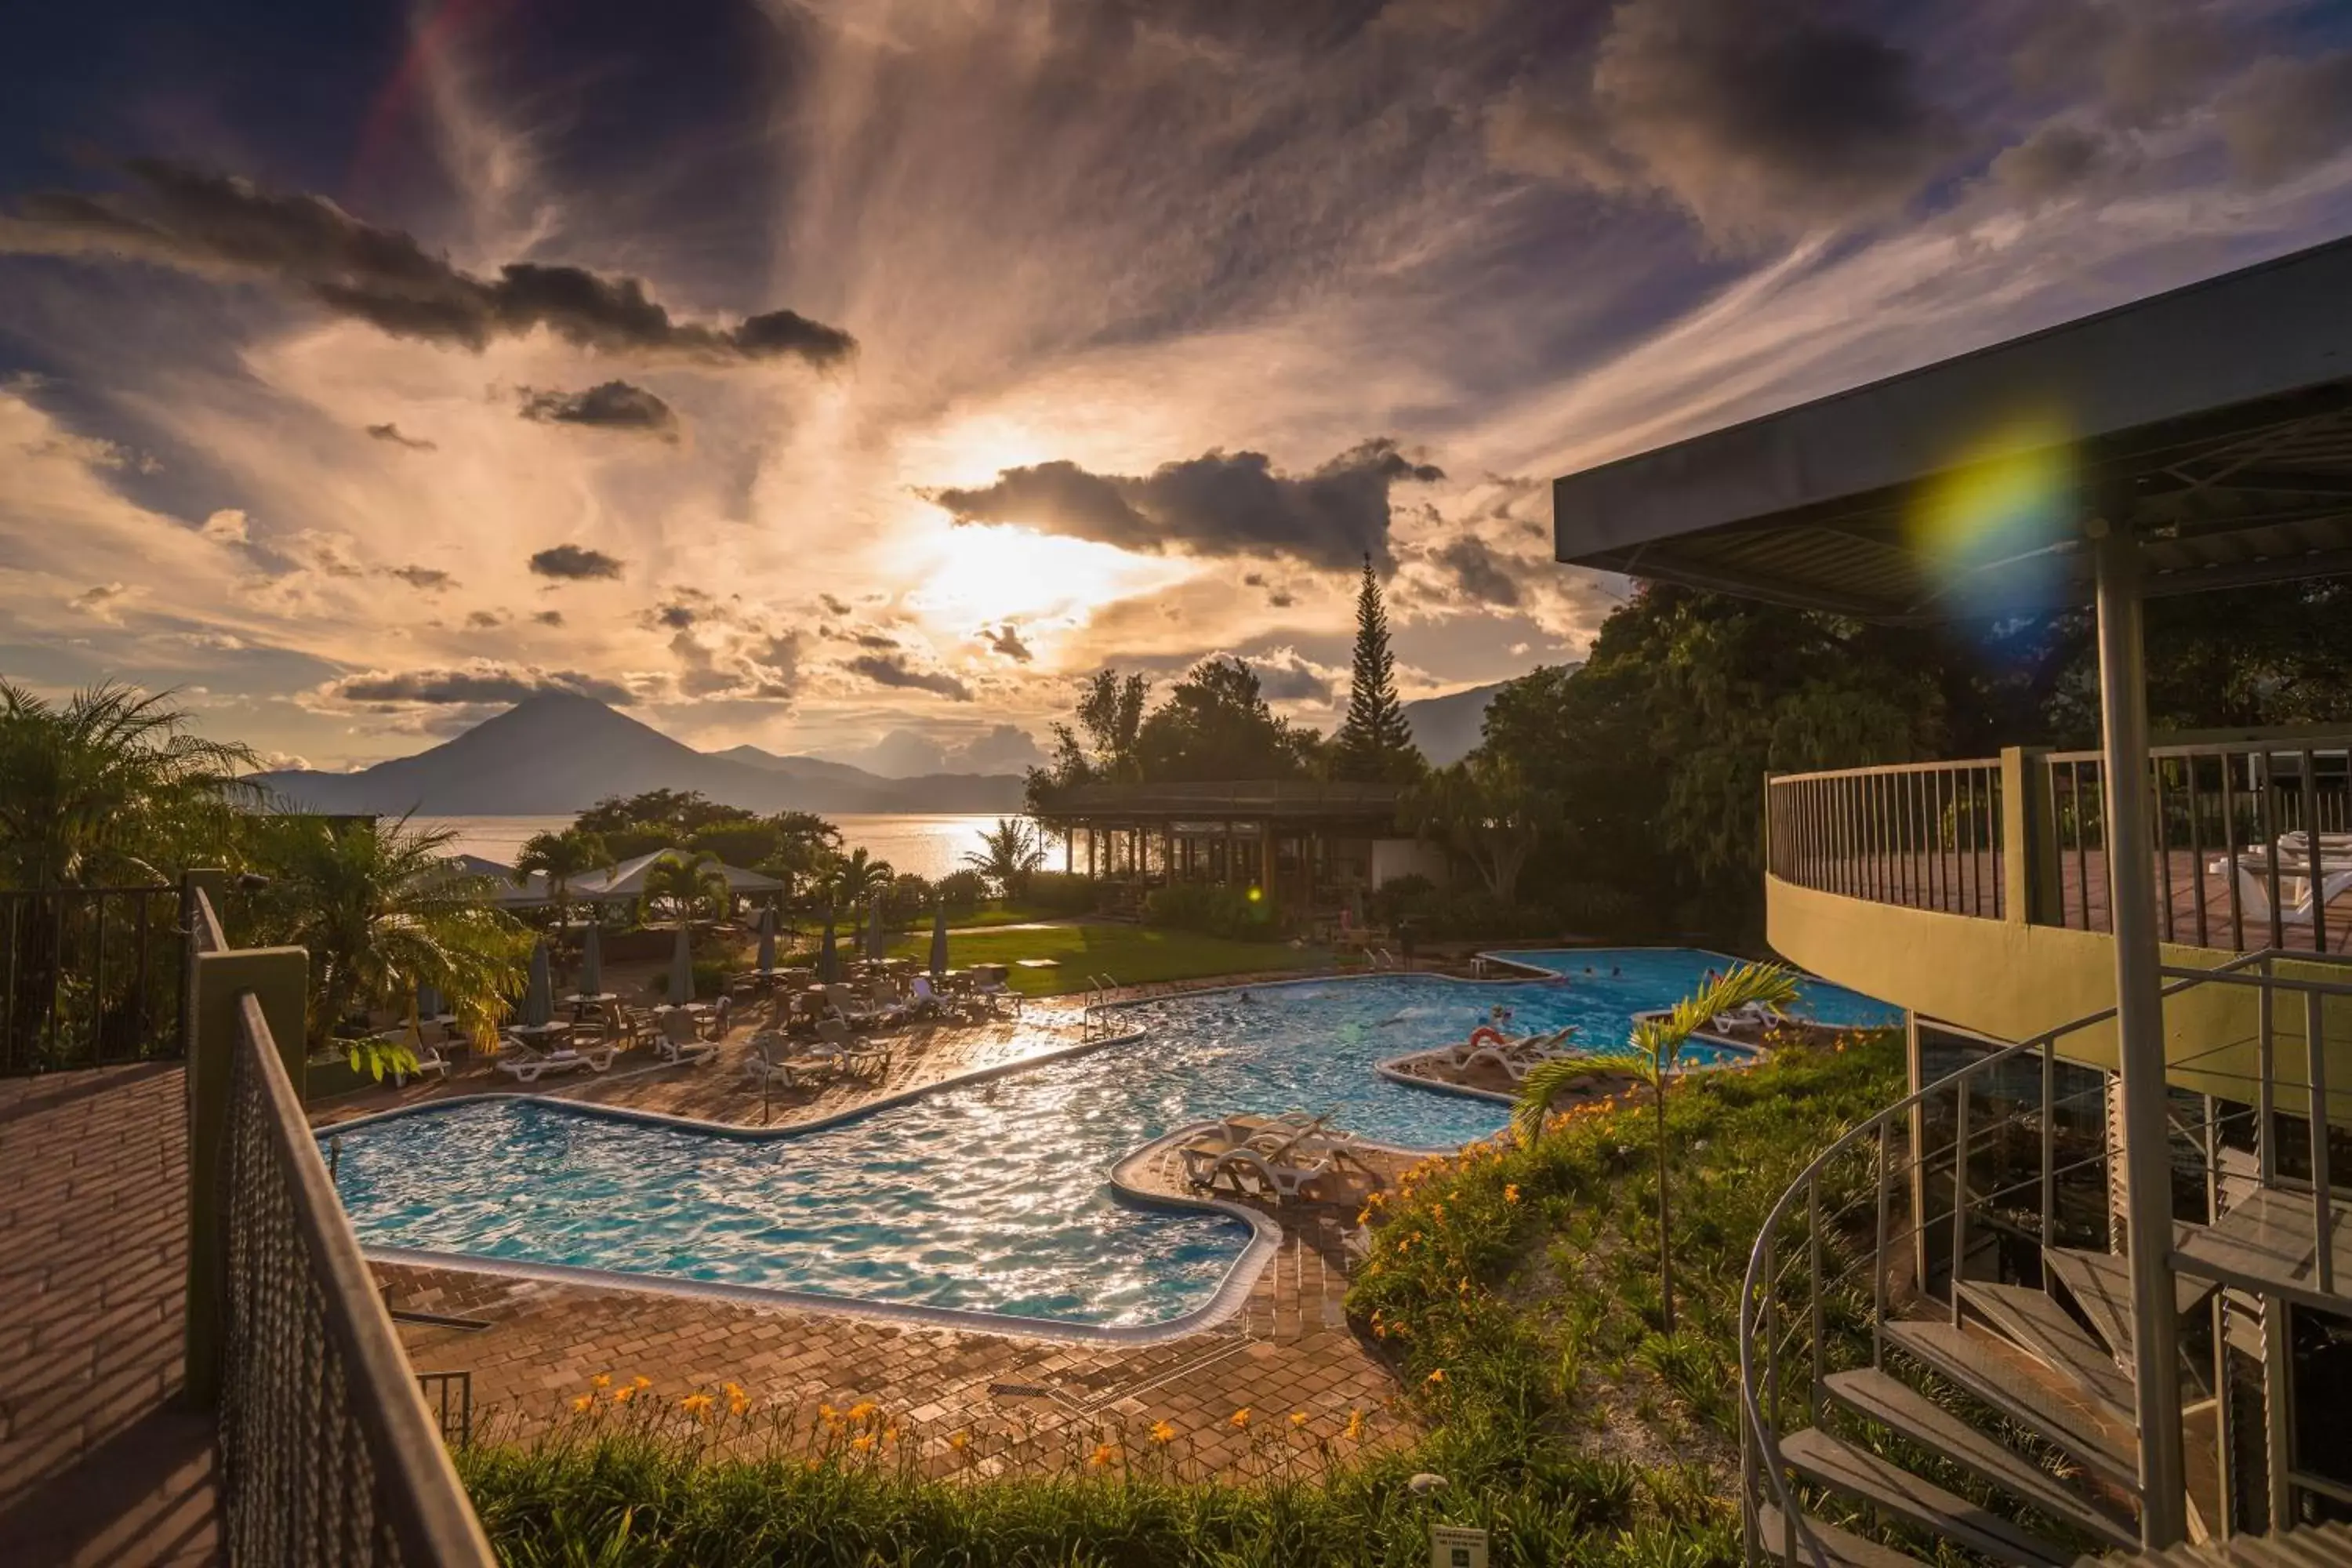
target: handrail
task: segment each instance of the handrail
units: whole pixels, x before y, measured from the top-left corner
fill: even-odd
[[[1802,773],[1774,773],[1769,782],[1777,784],[1793,784],[1943,771],[1959,771],[1972,769],[1999,769],[2001,759],[1993,757],[1882,764],[1843,769],[1822,770]]]
[[[1817,1413],[1824,1347],[1820,1184],[1834,1162],[1876,1141],[1877,1232],[1871,1258],[1873,1337],[1886,1321],[1888,1148],[1919,1110],[1957,1090],[1952,1156],[1951,1309],[1956,1318],[1971,1211],[2013,1197],[2029,1184],[2023,1179],[1983,1194],[1967,1192],[1967,1163],[1975,1150],[1966,1111],[1971,1086],[2023,1058],[2041,1057],[2040,1240],[2049,1246],[2055,1237],[2054,1072],[2058,1040],[2115,1019],[2111,1005],[1984,1056],[1891,1103],[1834,1140],[1806,1164],[1769,1210],[1751,1249],[1740,1297],[1739,1343],[1743,1539],[1752,1551],[1759,1526],[1759,1506],[1768,1494],[1781,1516],[1782,1558],[1794,1563],[1801,1540],[1814,1568],[1834,1568],[1827,1550],[1802,1520],[1779,1441],[1779,1339],[1773,1326],[1780,1284],[1776,1239],[1802,1201],[1808,1215],[1812,1379],[1809,1405]],[[2303,994],[2308,1081],[2315,1113],[2306,1118],[2315,1183],[2327,1182],[2325,1047],[2318,1014],[2325,997],[2352,995],[2352,984],[2275,973],[2276,960],[2352,968],[2352,955],[2265,950],[2237,957],[2210,970],[2163,966],[2162,998],[2210,984],[2263,987],[2260,1096],[2263,1179],[2271,1185],[2273,1052],[2269,993],[2281,989]],[[2320,1258],[2331,1259],[2329,1202],[2323,1187],[2315,1200],[2315,1243]],[[1909,1146],[1906,1163],[1918,1175],[1929,1168],[1925,1152]],[[1915,1238],[1927,1229],[1924,1194],[1909,1225]],[[2332,1270],[2322,1264],[2320,1289],[2333,1290]],[[1774,1407],[1774,1419],[1765,1416],[1766,1397]],[[1985,1136],[1999,1137],[2007,1119]],[[1759,1302],[1763,1333],[1759,1362]]]

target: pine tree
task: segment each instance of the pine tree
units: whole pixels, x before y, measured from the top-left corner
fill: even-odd
[[[1349,710],[1334,742],[1334,775],[1339,779],[1370,782],[1410,782],[1424,770],[1425,763],[1415,745],[1394,686],[1392,654],[1381,589],[1370,555],[1366,556],[1359,599]]]

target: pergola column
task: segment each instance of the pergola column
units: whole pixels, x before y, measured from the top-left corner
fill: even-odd
[[[2128,530],[2095,518],[2088,524],[2095,566],[2110,896],[2116,972],[2119,1074],[2126,1189],[2126,1235],[2133,1298],[2133,1354],[2139,1436],[2142,1541],[2149,1550],[2171,1546],[2186,1539],[2175,1277],[2170,1256],[2172,1223],[2161,965],[2147,796],[2149,770],[2139,551]]]

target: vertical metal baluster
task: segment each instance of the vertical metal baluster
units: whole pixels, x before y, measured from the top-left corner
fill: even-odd
[[[2076,762],[2069,764],[2070,782],[2069,785],[2074,823],[2075,876],[2083,921],[2081,928],[2087,931],[2096,929],[2092,921],[2089,898],[2090,881],[2087,869],[2087,851],[2089,826],[2086,817],[2082,776],[2083,763]]]
[[[1822,1289],[1822,1255],[1818,1173],[1807,1183],[1809,1295],[1811,1346],[1811,1378],[1808,1393],[1809,1421],[1817,1427],[1822,1422],[1822,1388],[1827,1371],[1825,1363],[1825,1310]]]
[[[1951,1323],[1956,1328],[1960,1325],[1962,1310],[1960,1286],[1965,1251],[1969,1096],[1968,1083],[1964,1078],[1955,1085],[1956,1093],[1951,1264],[1949,1285]]]
[[[1874,1368],[1883,1364],[1884,1325],[1886,1318],[1886,1259],[1889,1223],[1889,1205],[1891,1139],[1891,1121],[1882,1121],[1879,1126],[1875,1232],[1873,1259],[1872,1363]]]
[[[2316,1276],[2317,1290],[2325,1296],[2335,1293],[2328,1102],[2324,1045],[2322,994],[2315,990],[2305,993],[2309,1136],[2311,1172],[2314,1193]],[[2315,851],[2318,841],[2314,834],[2310,844]]]
[[[2196,943],[2201,947],[2209,946],[2208,913],[2198,778],[2197,755],[2193,752],[2187,754],[2189,844],[2192,901],[2196,929]]]
[[[2040,1244],[2045,1247],[2055,1246],[2054,1097],[2055,1076],[2054,1036],[2043,1037],[2041,1055],[2041,1150],[2042,1163]]]
[[[68,895],[60,889],[51,894],[53,910],[50,975],[50,991],[44,1036],[47,1047],[53,1053],[57,1044],[58,1022],[58,999],[65,956],[65,910]]]
[[[102,889],[90,894],[93,911],[92,973],[89,1000],[89,1055],[92,1065],[103,1065],[105,1060],[102,1025],[105,1010],[105,973],[107,910],[108,896]]]
[[[2263,777],[2255,795],[2257,805],[2257,829],[2260,834],[2264,858],[2270,932],[2267,945],[2273,949],[2284,948],[2284,939],[2276,839],[2279,831],[2277,795],[2274,766],[2275,752],[2262,752]]]
[[[2153,819],[2161,892],[2165,941],[2176,941],[2174,897],[2171,880],[2170,833],[2166,809],[2165,757],[2150,757],[2146,784],[2153,792]]]
[[[1779,1398],[1779,1377],[1777,1311],[1777,1252],[1774,1237],[1769,1230],[1763,1240],[1764,1252],[1762,1319],[1766,1356],[1765,1397],[1762,1407],[1763,1416],[1776,1439],[1781,1424]]]
[[[2324,954],[2328,949],[2326,932],[2325,885],[2321,871],[2321,842],[2318,826],[2318,798],[2313,752],[2306,748],[2301,752],[2303,811],[2307,879],[2307,898],[2310,904],[2314,951]]]
[[[2230,905],[2231,927],[2231,948],[2239,952],[2245,950],[2242,902],[2238,889],[2238,847],[2235,835],[2235,805],[2232,787],[2233,771],[2231,756],[2225,752],[2221,757],[2221,804],[2224,855],[2222,874]],[[2200,884],[2201,888],[2203,872],[2200,865]]]
[[[135,937],[136,959],[134,980],[138,1000],[138,1032],[143,1054],[152,1047],[152,998],[149,989],[151,924],[151,889],[142,889],[137,896]]]

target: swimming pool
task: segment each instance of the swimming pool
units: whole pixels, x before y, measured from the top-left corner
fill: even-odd
[[[364,1244],[381,1247],[808,1293],[839,1300],[1118,1327],[1164,1323],[1206,1306],[1251,1244],[1252,1226],[1228,1215],[1136,1208],[1115,1198],[1105,1174],[1123,1156],[1177,1126],[1236,1111],[1309,1109],[1373,1142],[1447,1149],[1502,1129],[1507,1107],[1392,1082],[1372,1070],[1377,1061],[1460,1039],[1498,1004],[1511,1008],[1518,1031],[1577,1026],[1587,1041],[1621,1039],[1632,1013],[1668,1004],[1727,960],[1694,950],[1581,950],[1551,955],[1569,978],[1469,984],[1425,974],[1285,983],[1159,999],[1118,1009],[1141,1039],[1049,1060],[988,1081],[950,1085],[830,1127],[759,1134],[655,1122],[555,1100],[501,1095],[421,1108],[339,1128],[338,1189]],[[1809,989],[1809,1009],[1859,1013],[1867,999],[1819,984]],[[1694,1066],[1719,1058],[1723,1047],[1692,1047]]]

